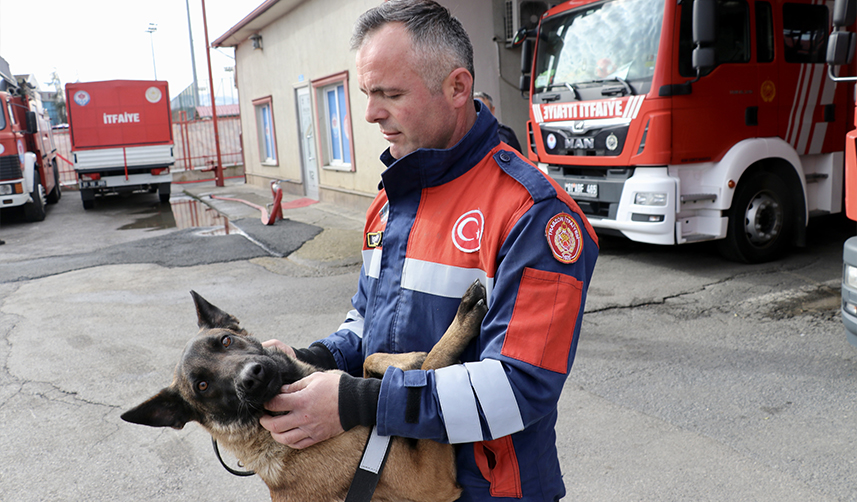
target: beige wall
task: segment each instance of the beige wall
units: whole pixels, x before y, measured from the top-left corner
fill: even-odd
[[[352,25],[361,13],[378,4],[378,0],[308,0],[261,30],[263,50],[254,50],[247,39],[236,48],[237,78],[241,109],[245,164],[248,182],[266,187],[270,179],[302,180],[295,94],[296,87],[347,70],[353,143],[354,172],[343,172],[319,167],[320,199],[365,208],[375,195],[384,165],[377,159],[387,146],[375,125],[364,121],[366,99],[357,86],[353,52],[349,48]],[[514,128],[523,144],[527,109],[526,101],[520,99],[518,92],[498,77],[498,67],[512,59],[512,74],[505,79],[517,83],[520,52],[507,50],[502,41],[497,44],[494,40],[497,23],[495,12],[497,0],[440,0],[461,20],[471,37],[474,48],[476,79],[475,87],[493,95],[500,119]],[[278,159],[278,166],[263,166],[260,159],[253,101],[270,96],[272,100]],[[302,195],[303,186],[295,184],[289,191]],[[320,133],[316,123],[316,137]]]

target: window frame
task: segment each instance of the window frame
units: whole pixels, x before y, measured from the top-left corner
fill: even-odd
[[[315,122],[317,126],[316,143],[322,169],[350,172],[356,172],[356,167],[350,98],[349,91],[349,71],[345,71],[310,81],[313,91]],[[335,94],[337,108],[335,117],[339,122],[339,128],[331,128],[329,93],[332,89]],[[338,129],[339,133],[338,141],[334,145],[333,132]],[[339,159],[335,158],[335,146],[340,146]],[[341,86],[342,90],[341,95],[337,90]],[[345,162],[346,154],[349,162]],[[343,150],[346,146],[348,151]],[[342,109],[344,105],[344,114]]]
[[[254,111],[254,117],[256,128],[257,141],[260,164],[264,166],[279,166],[279,160],[275,122],[274,116],[272,96],[268,96],[252,100]],[[260,127],[264,118],[263,114],[260,117],[260,111],[266,108],[269,110],[270,131],[266,134],[264,127]],[[270,140],[270,145],[273,157],[267,155],[267,150],[266,140]]]

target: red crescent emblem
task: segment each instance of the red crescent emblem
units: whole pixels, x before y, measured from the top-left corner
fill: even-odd
[[[484,217],[480,210],[476,209],[467,212],[461,215],[456,222],[452,230],[452,240],[455,246],[464,253],[472,253],[478,251],[481,246],[481,240],[484,224]]]

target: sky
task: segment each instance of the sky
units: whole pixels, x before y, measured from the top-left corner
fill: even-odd
[[[188,15],[189,6],[198,83],[201,89],[208,89],[208,76],[202,8],[202,0],[0,0],[0,55],[9,63],[12,74],[34,74],[42,91],[51,90],[51,74],[56,71],[62,83],[123,79],[131,80],[167,80],[172,98],[193,82]],[[264,2],[264,0],[205,0],[209,42],[213,42]],[[232,86],[233,74],[224,69],[234,65],[233,48],[211,49],[211,66],[216,96],[237,99],[237,92]],[[150,23],[157,24],[157,30],[151,34],[147,31]]]

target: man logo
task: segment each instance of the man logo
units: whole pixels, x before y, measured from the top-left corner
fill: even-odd
[[[453,227],[452,234],[452,240],[455,246],[461,251],[467,253],[472,253],[478,251],[481,246],[481,238],[483,233],[484,221],[484,217],[480,210],[476,209],[467,212],[460,216]]]

